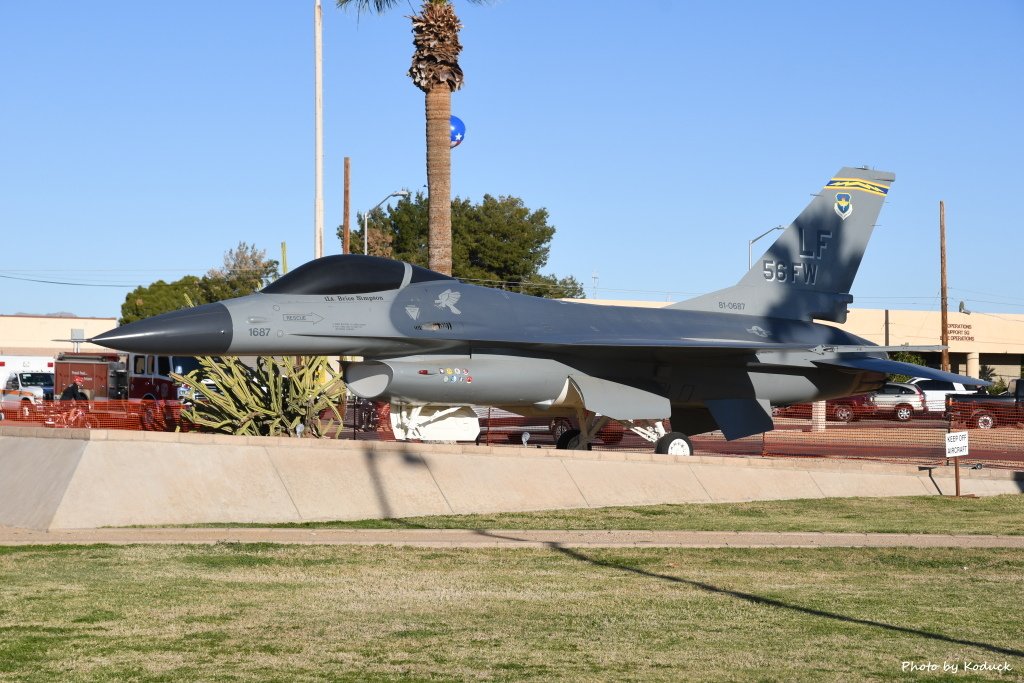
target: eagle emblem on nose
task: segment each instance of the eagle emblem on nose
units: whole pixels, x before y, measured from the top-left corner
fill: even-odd
[[[447,289],[440,293],[438,297],[434,302],[439,309],[448,309],[456,315],[461,314],[461,312],[456,306],[461,297],[461,293],[449,289]]]

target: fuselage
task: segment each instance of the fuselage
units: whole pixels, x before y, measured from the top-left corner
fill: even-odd
[[[166,314],[117,328],[93,340],[120,350],[195,355],[354,355],[386,367],[391,380],[373,396],[425,403],[474,403],[547,409],[557,408],[573,372],[665,397],[667,404],[695,405],[707,400],[738,396],[789,403],[839,396],[876,387],[884,377],[877,373],[854,373],[815,364],[828,355],[827,347],[871,344],[832,326],[802,321],[743,314],[595,305],[538,298],[459,282],[443,276],[414,278],[410,265],[388,261],[405,269],[393,271],[396,287],[365,291],[356,283],[341,287],[327,280],[318,287],[272,287],[252,295]],[[287,276],[274,284],[288,285]]]

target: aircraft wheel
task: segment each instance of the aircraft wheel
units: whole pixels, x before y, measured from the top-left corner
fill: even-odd
[[[978,429],[992,429],[995,425],[995,419],[990,413],[982,412],[974,417],[974,422]]]
[[[911,406],[903,404],[896,407],[895,412],[895,416],[898,421],[903,422],[910,421],[913,416],[913,410]]]
[[[852,421],[854,416],[854,412],[851,406],[843,404],[835,406],[833,412],[833,416],[836,421],[847,423]]]
[[[687,456],[693,455],[693,449],[691,441],[686,435],[679,432],[670,432],[660,438],[657,442],[655,448],[655,453],[660,454],[665,454]]]
[[[557,449],[566,450],[591,450],[591,444],[584,446],[581,443],[581,432],[577,429],[571,429],[564,432],[555,445]]]
[[[554,418],[551,422],[549,429],[554,439],[557,443],[566,432],[572,429],[570,422],[564,418]]]

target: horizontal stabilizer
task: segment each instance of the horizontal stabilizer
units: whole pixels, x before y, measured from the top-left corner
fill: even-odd
[[[987,381],[914,364],[892,360],[872,357],[859,357],[857,358],[841,358],[815,361],[818,365],[822,364],[889,374],[899,374],[916,377],[961,383],[967,385],[976,385],[989,386],[993,383]]]

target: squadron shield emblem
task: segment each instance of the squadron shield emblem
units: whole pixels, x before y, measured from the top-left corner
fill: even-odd
[[[835,212],[844,220],[852,214],[852,199],[850,193],[837,193],[836,195],[834,207]]]

